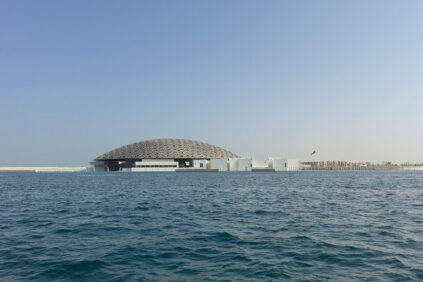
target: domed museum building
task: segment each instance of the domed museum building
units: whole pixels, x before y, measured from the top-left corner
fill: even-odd
[[[168,171],[206,169],[217,171],[227,170],[228,166],[228,160],[232,158],[239,158],[236,154],[216,146],[197,141],[182,139],[155,139],[135,143],[118,147],[95,158],[93,163],[95,171]]]

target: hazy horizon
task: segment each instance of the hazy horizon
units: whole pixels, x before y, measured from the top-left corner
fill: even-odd
[[[302,161],[319,160],[417,162],[423,162],[423,87],[422,83],[423,65],[422,1],[374,1],[1,1],[0,6],[0,100],[1,133],[0,142],[0,166],[86,166],[93,158],[122,145],[155,138],[179,138],[196,140],[219,146],[242,156],[279,156],[297,158]],[[314,149],[317,155],[309,156]]]

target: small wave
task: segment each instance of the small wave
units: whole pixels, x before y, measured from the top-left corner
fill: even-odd
[[[191,237],[191,240],[195,242],[195,241],[202,242],[202,241],[207,242],[211,241],[220,242],[235,242],[240,241],[239,238],[227,232],[213,232],[215,233],[210,233],[206,235],[199,235]]]
[[[254,272],[253,277],[266,277],[274,279],[290,279],[291,277],[290,275],[285,273],[280,269],[272,269],[273,268],[269,269],[261,270]]]
[[[56,230],[53,232],[57,234],[74,233],[79,233],[79,231],[75,229],[61,228]]]
[[[68,269],[72,271],[79,271],[83,272],[90,271],[103,267],[106,263],[104,261],[100,260],[83,260],[85,261],[81,261],[74,263],[69,264],[65,267]]]
[[[158,254],[156,257],[156,258],[161,259],[167,259],[177,257],[179,254],[175,252],[163,252],[165,253]]]
[[[254,211],[254,214],[261,215],[289,215],[285,212],[281,211],[262,210],[258,210]]]
[[[287,239],[302,241],[315,241],[312,238],[305,235],[295,235],[290,237]]]
[[[343,261],[341,257],[341,256],[333,254],[328,253],[324,252],[326,253],[321,253],[317,258],[318,260],[327,263],[339,263]]]
[[[139,210],[146,211],[150,209],[148,207],[138,206],[133,210]]]
[[[133,175],[93,173],[79,176],[67,174],[16,174],[1,179],[0,188],[4,195],[0,199],[0,257],[4,267],[0,271],[0,281],[115,281],[200,280],[265,281],[294,280],[311,281],[344,280],[351,281],[408,280],[423,281],[422,246],[422,228],[421,203],[423,175],[399,178],[382,173],[369,172],[369,177],[345,177],[341,174],[321,172],[311,175],[303,172],[300,177],[293,174],[223,174],[217,178],[206,175],[171,175],[145,174]],[[384,194],[391,185],[402,191],[395,197]],[[387,182],[394,183],[386,188]],[[374,204],[365,203],[370,199]]]
[[[239,241],[239,238],[227,232],[217,232],[211,237],[215,237],[213,238],[223,241]]]
[[[81,279],[82,276],[87,276],[87,275],[97,271],[105,266],[106,262],[99,260],[84,260],[75,262],[73,261],[54,262],[44,263],[41,267],[48,268],[38,275],[34,276],[35,279],[42,281],[54,279],[54,280],[61,279],[77,279],[77,278]]]
[[[175,272],[177,274],[181,274],[191,276],[199,274],[201,272],[198,269],[186,268],[180,270]]]

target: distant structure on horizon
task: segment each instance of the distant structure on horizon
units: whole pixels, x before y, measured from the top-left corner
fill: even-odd
[[[413,170],[423,170],[423,163],[410,164],[410,163],[397,164],[387,161],[379,163],[371,162],[360,162],[338,161],[310,161],[306,162],[300,162],[301,170],[390,170],[394,169]]]
[[[139,172],[168,171],[276,171],[299,170],[299,160],[282,158],[281,157],[243,158],[231,152],[216,146],[197,141],[182,139],[155,139],[135,143],[119,147],[99,156],[91,163],[93,171],[116,171]]]

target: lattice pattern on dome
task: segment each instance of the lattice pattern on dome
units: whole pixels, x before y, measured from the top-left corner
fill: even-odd
[[[113,160],[136,159],[165,159],[188,158],[202,159],[221,158],[235,158],[239,156],[219,147],[205,143],[191,140],[181,139],[156,139],[154,140],[148,140],[127,145],[117,148],[97,157],[96,160]]]

